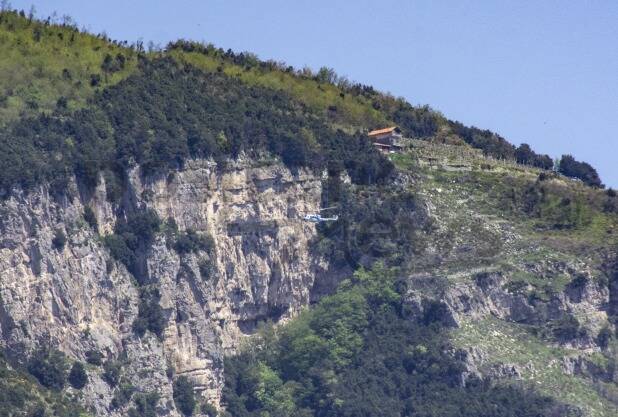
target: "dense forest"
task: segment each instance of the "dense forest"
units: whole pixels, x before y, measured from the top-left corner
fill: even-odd
[[[265,416],[278,417],[340,416],[355,417],[386,416],[398,417],[461,416],[532,416],[567,415],[568,411],[549,399],[518,387],[497,385],[473,378],[462,381],[463,363],[448,353],[449,347],[444,332],[444,309],[440,301],[426,307],[425,314],[416,320],[411,318],[405,302],[406,281],[398,279],[397,271],[377,264],[370,270],[361,269],[349,280],[342,283],[336,294],[325,298],[314,308],[281,329],[263,328],[259,342],[226,362],[226,388],[223,394],[228,416],[239,417]]]
[[[222,74],[207,74],[189,66],[180,66],[169,58],[142,60],[139,72],[96,95],[88,107],[67,115],[59,108],[54,114],[22,119],[0,133],[3,145],[0,149],[1,186],[5,194],[16,184],[28,189],[44,179],[62,183],[73,173],[86,184],[95,185],[100,172],[109,172],[117,175],[121,182],[124,171],[133,164],[138,163],[145,174],[154,174],[181,167],[185,159],[191,157],[213,158],[223,163],[226,157],[236,157],[242,152],[254,157],[265,152],[278,156],[289,167],[304,166],[315,169],[347,170],[355,183],[369,183],[382,180],[390,174],[392,164],[372,148],[367,138],[359,133],[353,135],[331,129],[324,121],[282,92],[243,85]]]

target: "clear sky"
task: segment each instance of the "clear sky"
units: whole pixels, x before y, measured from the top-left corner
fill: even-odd
[[[184,0],[166,1],[142,0],[11,0],[12,6],[28,10],[33,3],[39,17],[47,17],[55,11],[72,16],[79,24],[97,33],[104,31],[113,39],[153,41],[164,46],[168,41],[183,38],[211,42],[223,48],[257,53],[261,58],[280,60],[297,67],[333,67],[339,74],[407,99],[414,104],[428,104],[452,119],[498,132],[514,144],[528,142],[535,150],[557,157],[566,152],[595,166],[606,184],[618,188],[618,0],[442,0]]]

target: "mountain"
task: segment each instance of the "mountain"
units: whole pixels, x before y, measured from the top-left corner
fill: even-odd
[[[603,186],[593,167],[566,154],[558,164],[524,145],[515,147],[499,135],[450,120],[428,107],[419,107],[340,77],[326,67],[315,73],[184,40],[155,51],[79,31],[73,24],[36,20],[14,10],[0,13],[0,381],[0,415],[220,416],[612,416],[618,406],[616,320],[618,312],[617,222],[618,196]],[[401,153],[379,153],[368,138],[368,130],[393,125],[402,129]],[[303,219],[322,210],[338,220],[316,224]]]

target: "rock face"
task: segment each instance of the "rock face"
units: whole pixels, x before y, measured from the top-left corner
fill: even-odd
[[[85,361],[87,351],[100,351],[105,359],[123,362],[123,378],[142,392],[157,391],[161,394],[160,413],[177,416],[172,398],[172,381],[176,376],[187,375],[205,400],[218,406],[223,380],[223,353],[236,349],[245,335],[253,333],[261,321],[286,319],[308,304],[314,280],[327,272],[328,264],[310,253],[310,242],[316,235],[315,226],[301,220],[302,215],[320,208],[321,179],[307,171],[292,172],[281,165],[252,166],[247,162],[236,162],[219,171],[212,161],[188,161],[184,169],[162,178],[141,178],[138,167],[129,173],[129,184],[123,200],[125,207],[154,209],[162,220],[174,221],[180,231],[191,230],[212,235],[214,250],[178,254],[164,234],[159,234],[145,256],[148,284],[158,288],[166,325],[160,339],[149,332],[140,339],[133,333],[132,324],[139,311],[140,291],[134,278],[122,264],[112,259],[100,236],[112,232],[120,210],[107,201],[104,181],[88,196],[73,182],[62,196],[53,196],[49,188],[43,186],[27,195],[18,193],[0,204],[0,344],[15,356],[23,358],[41,346],[50,346],[60,349],[72,359]],[[84,390],[84,403],[103,415],[124,415],[123,408],[115,409],[110,406],[113,390],[102,378],[102,367],[88,366],[90,382]],[[92,207],[98,222],[98,231],[93,230],[83,218],[85,205]],[[62,234],[66,235],[66,245],[57,237]]]

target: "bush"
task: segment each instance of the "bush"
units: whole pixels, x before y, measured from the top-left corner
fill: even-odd
[[[602,328],[597,336],[596,341],[599,346],[603,349],[607,349],[613,337],[612,332],[608,326],[607,325]]]
[[[202,280],[207,281],[209,281],[216,273],[216,269],[210,259],[201,259],[199,262],[198,266]],[[216,281],[215,284],[216,286]]]
[[[187,230],[186,232],[178,236],[174,245],[174,249],[180,254],[186,254],[192,252],[194,253],[201,250],[203,251],[210,252],[214,247],[214,239],[209,235],[199,234],[192,230]]]
[[[98,224],[95,213],[94,212],[90,206],[85,206],[84,211],[84,219],[96,232],[98,229]]]
[[[102,363],[103,356],[100,351],[94,350],[87,350],[85,354],[86,358],[86,362],[92,365],[100,366]]]
[[[76,389],[81,389],[85,387],[88,382],[88,377],[83,365],[81,362],[74,362],[74,363],[70,371],[68,376],[68,380],[72,387]]]
[[[117,224],[115,228],[114,234],[106,236],[104,241],[110,252],[113,258],[123,263],[131,273],[135,276],[138,281],[142,282],[144,277],[142,276],[137,254],[148,249],[152,243],[156,234],[160,230],[161,223],[155,211],[151,209],[149,209],[130,214],[126,220]]]
[[[133,323],[133,331],[140,337],[144,336],[146,330],[149,330],[160,338],[162,335],[166,322],[163,312],[159,304],[160,294],[157,289],[149,289],[145,288],[141,290],[138,316]]]
[[[128,417],[157,417],[156,406],[159,400],[159,395],[155,392],[151,392],[149,393],[140,393],[135,395],[134,398],[135,407],[130,408],[128,411]]]
[[[580,325],[576,318],[571,315],[566,315],[566,316],[552,323],[552,331],[555,338],[560,341],[569,341],[574,339],[581,335]]]
[[[132,396],[135,391],[135,387],[130,384],[122,384],[119,388],[115,390],[110,405],[115,409],[121,408],[128,404]]]
[[[60,390],[64,388],[66,381],[67,366],[65,356],[63,353],[53,350],[40,350],[34,353],[28,362],[27,366],[28,372],[34,376],[42,385],[48,388],[56,390]]]
[[[122,362],[113,360],[110,359],[105,362],[104,366],[104,370],[102,376],[105,381],[112,387],[117,386],[120,380],[122,371]]]
[[[8,192],[15,186],[29,188],[43,180],[64,178],[73,172],[89,186],[95,186],[100,172],[121,174],[137,162],[145,175],[161,173],[180,168],[188,157],[211,158],[222,162],[228,157],[236,157],[243,151],[256,158],[267,152],[279,157],[291,167],[305,166],[317,169],[325,168],[330,161],[338,161],[354,171],[352,181],[379,182],[392,172],[392,164],[372,146],[364,135],[352,135],[332,129],[327,116],[308,108],[282,91],[247,85],[222,73],[204,73],[191,66],[182,66],[170,58],[143,61],[138,73],[96,95],[87,108],[63,115],[46,115],[25,119],[0,132],[0,140],[7,145],[0,147],[0,190]],[[119,61],[109,54],[104,65],[108,75]],[[402,118],[427,112],[408,109],[401,113]],[[417,122],[411,120],[410,129]],[[54,158],[62,153],[63,159]],[[94,76],[93,85],[99,81]],[[68,142],[67,137],[77,138]],[[121,193],[114,192],[116,199]]]
[[[534,166],[543,169],[548,170],[553,167],[553,162],[551,158],[547,155],[540,155],[536,153],[531,149],[529,145],[524,143],[519,146],[515,151],[515,158],[518,163],[528,165]]]
[[[56,229],[52,241],[52,245],[55,249],[60,250],[61,250],[65,247],[67,240],[66,236],[62,230],[60,229]]]
[[[576,161],[571,155],[563,155],[559,163],[559,167],[558,169],[560,173],[568,177],[579,179],[588,185],[597,188],[602,188],[603,185],[597,172],[589,163]]]
[[[104,241],[105,244],[110,251],[111,256],[122,263],[128,268],[133,266],[135,261],[135,255],[131,249],[127,245],[123,237],[115,234],[105,236]]]
[[[201,406],[201,412],[207,417],[217,417],[218,415],[217,409],[212,405],[208,403],[203,403]]]
[[[196,404],[193,387],[193,385],[186,376],[182,376],[177,378],[173,386],[173,397],[177,408],[181,411],[183,415],[187,416],[191,416],[195,408]]]

